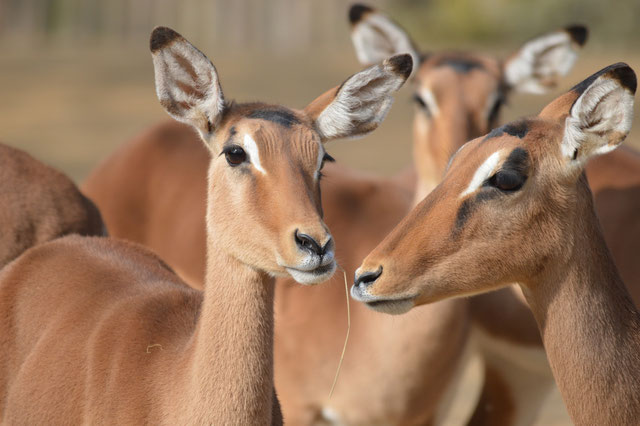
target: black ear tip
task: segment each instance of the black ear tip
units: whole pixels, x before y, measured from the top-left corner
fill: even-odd
[[[400,54],[390,57],[387,61],[388,65],[390,66],[393,72],[397,74],[402,75],[405,79],[409,77],[412,71],[413,65],[413,60],[411,54]]]
[[[374,12],[372,8],[366,5],[357,3],[351,6],[349,12],[349,20],[352,25],[357,24],[362,18],[366,14],[370,12]]]
[[[150,41],[150,49],[152,53],[162,48],[170,43],[176,39],[182,37],[177,32],[167,27],[160,26],[153,29],[151,34]]]
[[[635,73],[632,68],[625,63],[618,63],[613,67],[611,74],[612,78],[618,80],[622,86],[628,89],[635,94],[637,87],[637,78]]]
[[[565,28],[565,29],[569,34],[574,42],[578,44],[579,46],[583,46],[586,42],[588,38],[588,28],[583,25],[575,24],[577,25],[571,25]]]

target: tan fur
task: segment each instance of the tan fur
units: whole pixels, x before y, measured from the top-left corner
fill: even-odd
[[[359,274],[382,270],[381,276],[358,284],[353,290],[360,299],[376,303],[375,309],[395,309],[398,298],[408,299],[408,304],[419,305],[457,296],[486,292],[518,281],[539,325],[552,369],[573,420],[577,424],[634,424],[640,411],[636,396],[639,382],[640,317],[619,277],[600,230],[590,191],[577,162],[561,154],[565,120],[581,91],[575,89],[551,104],[536,118],[526,121],[528,132],[522,137],[500,134],[474,140],[456,155],[441,184],[363,261]],[[512,152],[516,147],[528,151],[527,179],[522,189],[512,194],[500,195],[495,188],[481,188],[477,194],[484,194],[474,207],[465,210],[464,205],[474,199],[460,196],[476,170],[493,152]],[[598,73],[594,84],[617,84],[617,95],[627,97],[610,107],[620,109],[609,121],[588,120],[582,123],[588,129],[580,142],[581,156],[593,155],[592,144],[608,145],[613,132],[626,135],[632,110],[629,106],[636,83],[634,74],[625,64],[616,64]],[[588,125],[598,129],[589,135]],[[623,132],[616,128],[626,121]]]
[[[222,95],[213,64],[178,34],[168,28],[156,28],[151,39],[158,96],[169,113],[199,130],[211,155],[208,175],[198,175],[207,192],[206,229],[198,228],[207,237],[204,293],[188,287],[157,257],[139,245],[108,239],[68,237],[31,249],[0,273],[0,304],[3,320],[0,326],[0,417],[9,424],[79,423],[156,424],[282,424],[282,420],[273,387],[273,275],[286,275],[293,268],[304,268],[312,254],[297,241],[297,231],[331,250],[331,236],[321,218],[320,189],[316,176],[323,148],[316,127],[320,119],[316,111],[297,111],[265,104],[224,104],[224,109],[211,108]],[[387,89],[369,100],[386,102],[406,78],[406,72],[395,71],[397,63],[411,66],[409,55],[401,55],[363,71],[365,77],[373,73],[390,84]],[[232,167],[225,147],[240,146],[249,134],[257,150],[246,148],[246,160]],[[325,250],[323,266],[296,275],[317,275],[316,281],[325,280],[333,271],[333,257]],[[168,186],[160,190],[183,192],[193,189]],[[274,122],[263,118],[275,110],[281,113]],[[291,126],[276,123],[279,116],[291,121]],[[351,129],[353,135],[363,130],[357,122]],[[192,85],[180,80],[186,71]],[[351,85],[352,97],[360,96],[356,87]],[[385,116],[373,113],[370,120],[380,120]],[[178,220],[174,225],[180,231],[186,225]],[[267,173],[258,170],[258,160]],[[143,161],[155,161],[152,154]],[[169,135],[175,127],[167,126]]]
[[[65,175],[41,163],[23,151],[0,144],[0,198],[1,202],[0,221],[0,269],[17,257],[28,248],[68,234],[76,233],[82,235],[102,235],[105,231],[101,216],[94,204],[81,194],[73,182]]]
[[[418,96],[429,90],[437,102],[439,113],[429,118],[423,108],[418,107],[414,117],[414,162],[418,177],[416,202],[422,200],[440,181],[449,159],[466,141],[487,132],[497,124],[487,116],[494,93],[501,92],[505,100],[512,90],[520,90],[505,81],[505,67],[521,53],[517,51],[504,61],[489,56],[459,52],[429,52],[414,73],[414,94]],[[624,148],[594,159],[587,167],[587,176],[594,192],[597,212],[602,224],[605,237],[623,277],[636,303],[640,303],[640,269],[635,253],[640,252],[640,224],[636,219],[640,211],[640,155],[630,149]],[[534,420],[540,407],[528,394],[508,387],[510,382],[527,379],[540,384],[539,389],[551,389],[553,381],[546,363],[526,365],[516,358],[505,358],[484,374],[515,376],[502,378],[505,387],[484,387],[472,423],[490,425],[503,422],[502,411],[515,410],[511,424],[528,424]],[[533,317],[519,290],[512,287],[470,298],[469,303],[475,332],[490,333],[493,337],[519,346],[523,349],[542,349],[542,342]],[[442,64],[457,63],[481,64],[464,72],[456,72],[454,67]],[[546,76],[540,86],[556,86],[557,74]],[[479,347],[485,359],[492,357],[492,348],[482,343]],[[366,15],[354,23],[353,33],[358,31],[358,25],[368,20]],[[499,406],[499,402],[509,399],[515,407]],[[483,405],[483,401],[493,401],[490,412]],[[575,50],[586,40],[573,40]],[[367,13],[384,17],[381,12],[370,9]],[[509,395],[486,395],[503,390]],[[570,27],[564,31],[571,33],[576,31],[576,27]],[[573,99],[558,99],[565,104]],[[405,33],[411,46],[416,46]],[[400,32],[405,32],[399,25],[395,24]],[[622,167],[627,172],[618,174]],[[547,37],[543,35],[533,41]],[[372,20],[371,25],[379,25]]]

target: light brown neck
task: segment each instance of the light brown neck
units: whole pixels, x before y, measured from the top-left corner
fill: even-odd
[[[274,279],[241,263],[218,248],[214,237],[210,237],[208,242],[207,267],[203,302],[198,323],[190,348],[188,362],[190,371],[185,384],[188,396],[187,400],[190,422],[194,424],[266,424],[272,418],[273,400],[273,319]]]
[[[440,182],[450,157],[454,154],[463,143],[472,138],[468,129],[467,116],[453,113],[430,121],[422,116],[417,116],[414,121],[413,161],[417,172],[418,178],[414,200],[414,206],[427,196]]]
[[[532,289],[522,288],[538,323],[553,372],[569,412],[575,424],[636,424],[640,415],[640,403],[637,397],[640,386],[640,317],[618,274],[600,231],[590,198],[589,209],[577,210],[589,212],[575,226],[572,233],[574,237],[572,254],[566,261],[556,265]]]

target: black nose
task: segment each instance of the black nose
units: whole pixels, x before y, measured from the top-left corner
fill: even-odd
[[[300,249],[308,251],[319,256],[324,255],[330,246],[332,240],[330,238],[327,242],[323,247],[313,238],[307,234],[301,233],[296,229],[294,236],[296,243]]]
[[[367,287],[375,282],[379,278],[383,271],[383,267],[381,265],[376,271],[372,272],[365,272],[357,276],[354,281],[354,285],[357,286],[362,285],[363,287]]]

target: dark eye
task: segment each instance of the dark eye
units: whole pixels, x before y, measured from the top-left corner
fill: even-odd
[[[235,145],[224,148],[224,153],[227,161],[230,166],[237,166],[246,161],[247,156],[244,150],[240,146]]]
[[[510,191],[508,192],[519,190],[523,185],[526,180],[526,176],[520,174],[512,171],[499,171],[489,179],[489,183],[490,185],[499,189],[503,191]]]
[[[425,102],[418,94],[414,94],[413,96],[413,100],[418,106],[427,116],[427,117],[431,118],[432,115],[430,110],[428,106]]]

